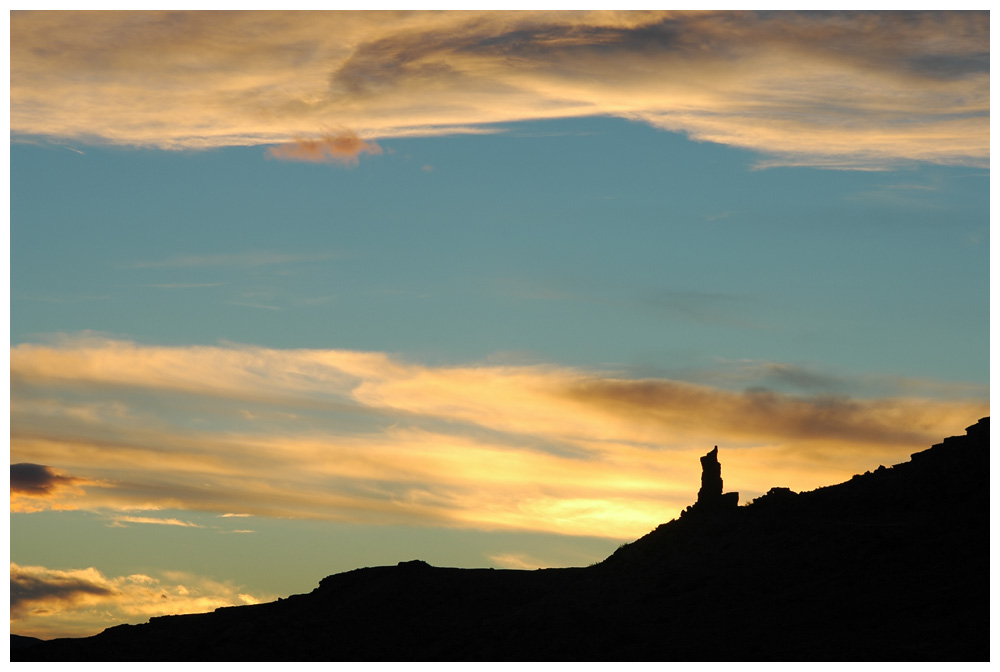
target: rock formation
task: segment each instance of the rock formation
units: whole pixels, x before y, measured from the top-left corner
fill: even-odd
[[[701,486],[694,509],[699,510],[717,510],[734,508],[738,505],[739,497],[739,492],[723,493],[723,481],[721,475],[721,464],[718,459],[718,445],[711,451],[700,459],[702,467]]]
[[[723,481],[721,477],[721,465],[718,459],[718,445],[711,451],[700,459],[702,467],[701,484],[697,500],[698,504],[713,504],[723,495]]]

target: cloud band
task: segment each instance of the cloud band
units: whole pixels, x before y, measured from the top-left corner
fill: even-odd
[[[416,12],[389,14],[378,12],[140,12],[22,12],[11,17],[11,129],[15,137],[52,136],[167,148],[278,144],[271,154],[296,160],[356,160],[359,153],[380,151],[370,138],[449,133],[516,121],[592,115],[614,115],[765,154],[760,164],[876,169],[911,162],[988,166],[989,152],[989,14],[985,12]],[[358,133],[309,141],[331,123]]]

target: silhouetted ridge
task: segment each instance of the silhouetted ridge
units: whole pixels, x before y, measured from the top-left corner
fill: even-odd
[[[10,637],[10,647],[12,650],[36,645],[44,640],[37,638],[11,634]]]
[[[326,577],[315,591],[267,604],[225,608],[206,614],[152,618],[146,625],[113,627],[91,638],[54,640],[11,651],[12,660],[908,660],[989,660],[989,423],[985,417],[965,433],[912,455],[910,462],[861,474],[844,483],[798,494],[777,486],[745,507],[701,505],[724,498],[717,449],[701,460],[705,471],[699,501],[682,518],[666,523],[592,567],[530,571],[438,568],[416,559],[390,567],[365,568]]]

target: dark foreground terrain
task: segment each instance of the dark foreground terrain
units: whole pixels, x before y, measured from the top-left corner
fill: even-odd
[[[900,660],[904,661],[989,660],[989,420],[985,418],[958,436],[912,456],[909,462],[857,476],[845,483],[799,494],[777,488],[745,507],[699,505],[591,567],[532,571],[437,568],[416,560],[394,566],[359,569],[325,578],[313,592],[267,604],[225,608],[206,614],[153,618],[147,625],[119,625],[91,638],[54,640],[11,649],[11,660],[603,660]]]

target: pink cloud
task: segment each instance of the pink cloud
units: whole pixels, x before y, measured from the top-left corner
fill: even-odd
[[[327,134],[316,140],[298,138],[293,142],[270,148],[269,152],[270,156],[282,160],[319,163],[340,163],[348,165],[356,165],[362,153],[377,155],[383,154],[383,150],[377,143],[359,138],[353,131],[345,130],[335,135]]]

